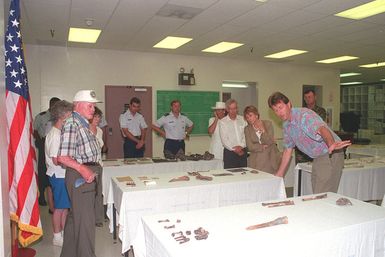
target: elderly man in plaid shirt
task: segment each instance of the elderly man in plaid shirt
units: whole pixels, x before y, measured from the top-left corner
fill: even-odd
[[[94,209],[96,193],[96,185],[97,181],[96,174],[103,168],[98,164],[98,159],[101,149],[95,136],[89,129],[89,125],[88,120],[93,118],[95,103],[100,102],[96,97],[95,91],[89,90],[82,90],[77,92],[73,100],[74,104],[74,111],[68,119],[62,129],[61,140],[58,156],[58,161],[66,167],[65,181],[67,189],[71,202],[71,208],[67,218],[64,230],[64,239],[61,257],[95,257],[95,213]]]

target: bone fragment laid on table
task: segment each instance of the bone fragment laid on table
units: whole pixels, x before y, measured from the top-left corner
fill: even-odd
[[[197,240],[203,240],[208,238],[208,236],[209,232],[201,227],[197,228],[199,229],[194,230],[195,238]]]
[[[337,205],[342,206],[353,205],[351,201],[349,199],[342,197],[343,198],[339,198],[336,202]]]
[[[284,217],[280,217],[272,221],[264,223],[253,225],[246,228],[246,230],[253,230],[257,229],[264,228],[272,226],[284,224],[288,224],[288,217],[286,216],[282,216]]]
[[[187,176],[183,176],[175,178],[174,178],[169,181],[170,182],[184,181],[188,181],[191,179]]]
[[[209,176],[204,176],[200,174],[199,173],[196,177],[196,179],[201,180],[209,181],[213,180],[213,178]]]
[[[314,196],[306,198],[303,198],[302,201],[308,201],[322,199],[327,198],[327,194],[325,192],[325,194]]]
[[[275,202],[267,203],[262,203],[262,206],[265,206],[270,208],[271,207],[276,207],[290,205],[294,205],[294,201],[290,200],[286,200],[286,201]]]
[[[164,229],[168,229],[175,228],[175,225],[170,225],[172,226],[164,226]]]
[[[220,173],[216,174],[211,174],[214,176],[232,176],[235,174],[229,173]]]
[[[166,222],[170,222],[169,219],[166,219],[162,220],[158,220],[158,223]]]

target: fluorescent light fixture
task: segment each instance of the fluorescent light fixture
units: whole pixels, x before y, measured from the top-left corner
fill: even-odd
[[[156,48],[175,49],[187,43],[193,39],[191,38],[175,37],[169,36],[159,42],[155,45],[152,47]]]
[[[267,0],[254,0],[257,2],[267,2]]]
[[[248,88],[248,84],[247,82],[235,81],[225,81],[222,83],[222,87],[231,88]]]
[[[344,83],[340,83],[340,85],[351,85],[362,84],[362,82],[346,82]]]
[[[379,80],[381,81],[385,81],[385,77],[384,79]]]
[[[309,52],[304,50],[288,49],[290,50],[287,50],[280,52],[265,56],[263,57],[268,58],[276,58],[276,59],[289,57],[292,56],[301,54]]]
[[[70,27],[68,38],[68,41],[72,42],[89,43],[96,43],[101,32],[101,30],[97,29],[92,29],[76,28]]]
[[[327,64],[346,61],[357,59],[359,59],[359,57],[351,56],[339,56],[341,57],[337,57],[323,60],[315,61],[318,63],[323,63]]]
[[[362,19],[381,13],[385,12],[385,0],[376,0],[365,4],[352,8],[336,14],[334,15],[337,16],[352,19],[358,20]]]
[[[349,72],[351,73],[346,73],[340,74],[340,77],[347,77],[361,75],[361,73]]]
[[[369,68],[375,68],[385,66],[385,62],[380,62],[379,63],[375,63],[369,64],[361,65],[358,67]]]
[[[203,52],[220,53],[222,53],[233,49],[241,46],[245,44],[233,42],[221,42],[217,44],[207,48],[201,51]]]

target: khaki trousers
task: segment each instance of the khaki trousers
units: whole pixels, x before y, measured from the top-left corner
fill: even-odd
[[[71,207],[67,217],[64,232],[64,240],[61,254],[60,257],[96,257],[95,252],[95,208],[96,186],[96,182],[86,183],[76,188],[74,186],[76,179],[81,178],[81,175],[75,170],[67,167],[66,171],[65,182],[71,203]],[[103,168],[100,166],[89,166],[89,168],[95,172],[97,172]]]
[[[333,192],[337,193],[340,180],[342,174],[342,170],[344,165],[344,154],[342,150],[339,150],[332,153],[331,155],[327,154],[314,159],[312,166],[312,172],[311,179],[312,183],[313,193]]]

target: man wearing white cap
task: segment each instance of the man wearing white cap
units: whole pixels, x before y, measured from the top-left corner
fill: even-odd
[[[89,129],[89,125],[88,120],[93,118],[96,103],[101,102],[97,99],[94,90],[79,90],[73,98],[74,110],[72,114],[66,121],[62,129],[60,145],[58,155],[58,161],[66,167],[65,182],[71,203],[71,207],[66,222],[64,230],[64,239],[61,257],[96,257],[95,252],[95,213],[94,209],[96,194],[96,175],[102,169],[98,162],[98,158],[101,148],[95,135]]]
[[[216,105],[212,108],[214,111],[214,117],[209,118],[209,123],[208,132],[211,137],[211,139],[209,151],[210,153],[214,154],[215,158],[223,160],[223,147],[220,136],[219,132],[218,121],[222,119],[222,118],[226,116],[226,112],[225,111],[226,107],[224,102],[216,102]]]

